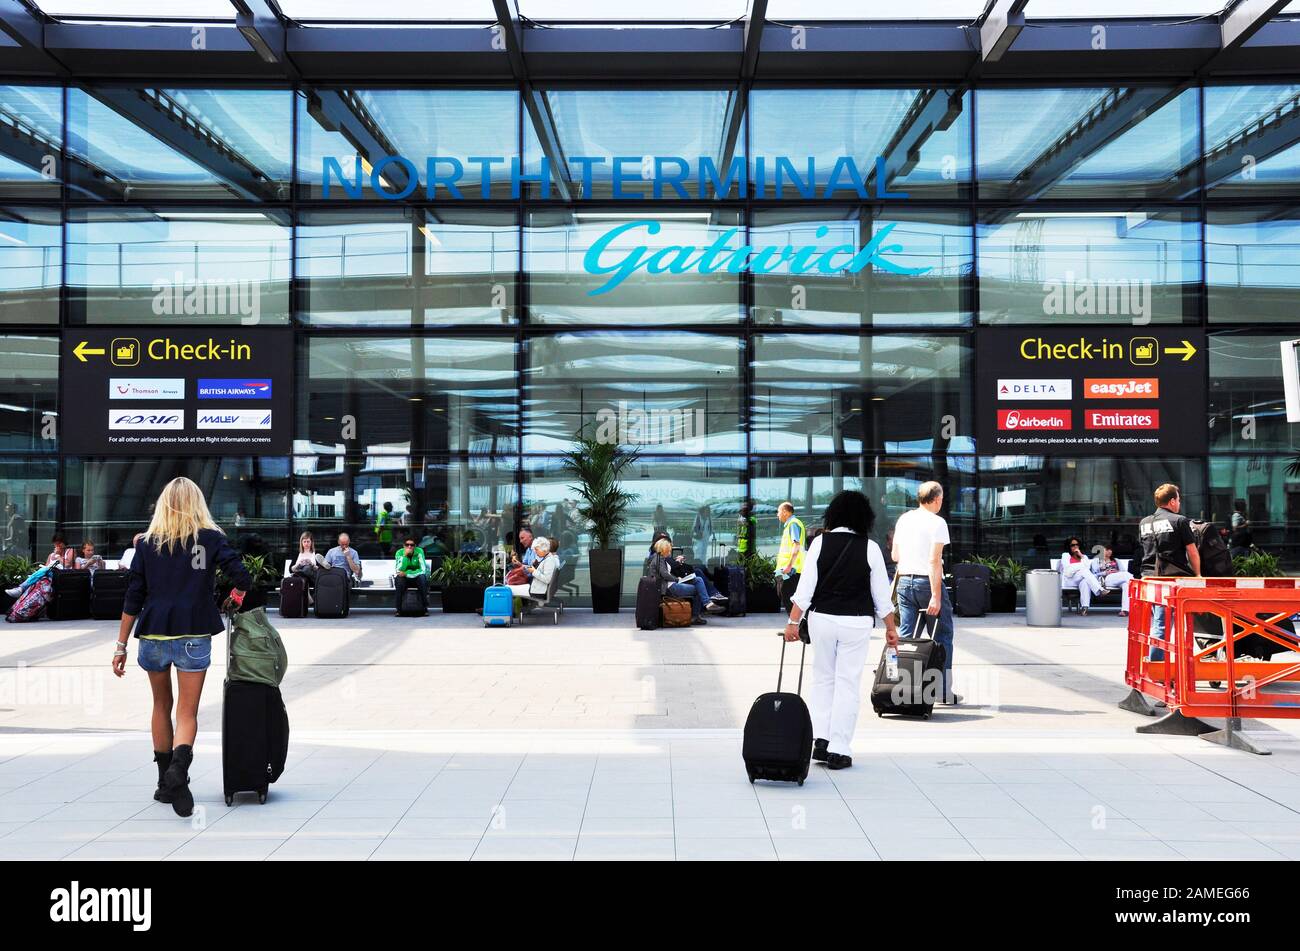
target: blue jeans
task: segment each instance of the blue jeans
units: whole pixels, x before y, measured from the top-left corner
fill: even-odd
[[[702,612],[704,603],[708,598],[704,583],[698,575],[693,582],[676,582],[669,587],[667,594],[674,597],[692,600],[692,619],[699,618]]]
[[[208,670],[211,658],[212,636],[196,636],[163,640],[139,638],[137,656],[139,666],[147,672],[166,672],[173,664],[179,671],[194,672]]]
[[[919,617],[924,615],[931,597],[931,585],[928,577],[906,576],[899,579],[897,593],[900,619],[899,628],[899,637],[910,637],[915,635]],[[937,618],[926,617],[923,626],[936,642],[945,648],[944,675],[944,697],[952,695],[953,638],[954,634],[952,605],[946,587],[942,592],[941,609]]]
[[[1166,607],[1157,605],[1153,605],[1151,609],[1151,620],[1149,634],[1152,638],[1157,638],[1164,640],[1166,636]],[[1153,661],[1159,661],[1164,659],[1164,650],[1151,646],[1149,659]]]
[[[719,593],[703,565],[696,564],[690,568],[703,583],[706,599],[710,599]]]

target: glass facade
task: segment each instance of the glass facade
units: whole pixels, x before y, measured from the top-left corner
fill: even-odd
[[[586,536],[559,460],[576,432],[610,417],[628,424],[638,449],[626,561],[637,568],[654,529],[665,526],[686,545],[706,508],[714,529],[699,554],[716,555],[733,543],[740,505],[752,504],[762,548],[776,546],[775,505],[788,498],[812,517],[839,487],[862,488],[877,505],[882,542],[921,480],[944,481],[956,554],[1055,555],[1070,533],[1127,548],[1156,483],[1178,481],[1191,513],[1224,521],[1244,499],[1259,543],[1300,569],[1300,433],[1284,421],[1278,342],[1300,336],[1300,108],[1300,86],[1257,81],[1245,84],[1006,88],[755,88],[741,102],[735,89],[496,89],[0,85],[0,500],[7,506],[6,551],[42,555],[55,528],[119,552],[144,522],[161,483],[181,472],[199,480],[227,529],[279,551],[305,529],[327,537],[347,529],[364,553],[375,545],[375,514],[390,502],[403,528],[433,552],[489,547],[526,521],[557,539],[577,602],[587,597]],[[288,457],[88,459],[61,451],[57,424],[84,396],[59,390],[59,339],[83,326],[256,324],[294,328],[293,452]],[[1208,412],[1206,454],[1189,458],[1003,456],[976,442],[976,342],[984,326],[1070,326],[1096,323],[1202,328],[1209,333]],[[1145,285],[1143,311],[1067,316],[1045,308],[1044,285],[1079,280]],[[158,309],[159,290],[213,281],[254,285],[257,312],[187,314]],[[715,248],[719,258],[770,244],[824,256],[825,266],[799,270],[784,256],[749,269],[682,267],[683,249]],[[898,245],[895,263],[924,273],[840,265],[882,241]],[[591,245],[617,228],[603,262],[641,255],[642,268],[591,270]],[[844,155],[855,160],[862,180],[833,171]]]

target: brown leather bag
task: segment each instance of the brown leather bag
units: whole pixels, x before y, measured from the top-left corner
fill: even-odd
[[[683,627],[690,626],[692,615],[692,601],[674,598],[664,598],[661,602],[662,627]]]

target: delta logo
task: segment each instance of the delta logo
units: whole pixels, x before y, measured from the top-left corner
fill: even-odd
[[[1072,410],[1008,409],[998,411],[998,429],[1005,431],[1025,431],[1068,430],[1072,428]]]
[[[211,412],[199,412],[197,420],[197,428],[201,430],[267,430],[272,428],[272,411],[213,411]]]
[[[1152,430],[1160,428],[1159,410],[1135,409],[1095,410],[1085,410],[1085,428],[1091,430]]]
[[[272,399],[272,381],[268,379],[199,379],[197,386],[197,396],[199,400],[216,399]]]
[[[179,430],[184,428],[184,410],[170,410],[156,411],[128,409],[126,410],[111,410],[108,415],[109,422],[108,426],[109,430],[128,430],[132,431],[151,430]]]
[[[1155,378],[1086,378],[1084,382],[1084,397],[1091,399],[1119,398],[1126,399],[1157,399],[1159,395],[1159,380]]]
[[[1038,400],[1067,401],[1072,399],[1072,379],[998,379],[998,400]]]

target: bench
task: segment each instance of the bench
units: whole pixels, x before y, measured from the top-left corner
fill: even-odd
[[[360,559],[362,576],[352,589],[354,594],[370,592],[395,593],[395,582],[394,559]],[[285,559],[283,577],[289,577],[293,559]],[[426,558],[425,576],[431,575],[432,565]]]
[[[525,614],[529,615],[549,611],[553,616],[554,623],[558,625],[560,618],[564,610],[564,603],[556,599],[557,590],[560,586],[562,568],[559,568],[553,575],[545,597],[541,598],[532,595],[526,596],[514,596],[520,601],[520,609],[515,619],[522,625]]]
[[[1073,586],[1066,587],[1064,575],[1061,575],[1062,599],[1062,606],[1072,612],[1077,613],[1080,609],[1080,594],[1078,588]],[[1104,588],[1102,592],[1093,596],[1094,605],[1099,598],[1107,598],[1113,594],[1119,594],[1120,588]],[[1120,570],[1125,572],[1129,571],[1130,559],[1116,559]],[[1061,569],[1059,558],[1051,558],[1050,563],[1051,569],[1060,573]]]

